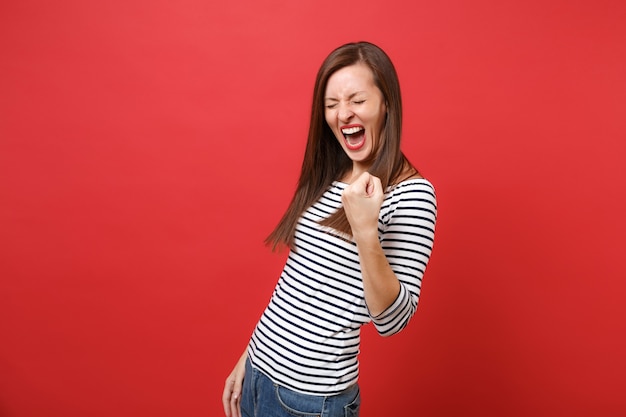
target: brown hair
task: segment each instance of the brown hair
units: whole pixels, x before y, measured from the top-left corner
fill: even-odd
[[[372,154],[372,163],[368,171],[381,180],[383,189],[400,181],[405,174],[409,177],[417,172],[400,150],[400,145],[402,122],[402,107],[399,83],[396,71],[391,61],[384,51],[375,45],[367,42],[359,42],[344,45],[334,50],[324,61],[317,74],[314,90],[308,138],[301,172],[293,198],[281,220],[265,242],[274,249],[281,244],[293,249],[295,229],[299,218],[303,212],[318,200],[332,182],[339,179],[351,169],[353,163],[344,151],[325,120],[324,96],[328,80],[333,73],[342,68],[359,63],[367,65],[372,71],[375,85],[379,88],[386,102],[387,116],[378,143]],[[343,209],[342,208],[320,223],[351,236],[351,230]]]

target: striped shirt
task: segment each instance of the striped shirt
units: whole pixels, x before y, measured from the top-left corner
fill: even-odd
[[[402,330],[416,311],[424,272],[432,250],[437,209],[434,188],[426,179],[410,179],[389,188],[380,210],[378,231],[381,244],[387,259],[401,285],[397,298],[384,312],[375,317],[370,316],[365,302],[358,253],[354,241],[338,235],[336,231],[321,226],[319,222],[341,207],[341,195],[347,184],[335,181],[317,202],[304,212],[297,225],[295,235],[295,250],[291,251],[271,298],[252,335],[248,348],[248,354],[252,364],[276,383],[297,391],[314,395],[331,395],[341,392],[358,380],[358,358],[361,326],[372,321],[380,335],[389,336]]]

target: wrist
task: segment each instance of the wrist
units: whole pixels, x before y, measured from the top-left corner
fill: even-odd
[[[375,227],[363,230],[353,230],[353,236],[354,240],[357,244],[357,246],[363,246],[374,245],[379,246],[380,242],[379,241],[378,231]]]

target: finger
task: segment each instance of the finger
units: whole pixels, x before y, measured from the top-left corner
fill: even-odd
[[[382,193],[382,184],[380,178],[370,175],[370,179],[369,183],[371,187],[371,193],[368,193],[368,195],[372,195],[375,193]]]
[[[231,412],[234,417],[240,417],[241,412],[240,411],[241,398],[243,386],[244,373],[240,372],[235,377],[231,399]]]
[[[231,400],[233,392],[233,386],[235,381],[230,379],[226,381],[222,399],[225,415],[228,417],[232,417],[231,410]]]
[[[230,412],[232,417],[239,417],[241,416],[240,409],[240,392],[236,391],[233,391],[233,395],[231,396],[230,407]]]
[[[370,173],[364,172],[355,179],[344,191],[345,194],[353,195],[358,196],[362,196],[367,195],[367,189]]]
[[[365,194],[367,197],[371,197],[375,195],[382,191],[382,185],[380,179],[377,177],[368,173],[368,175],[363,177],[364,180],[366,180],[364,187]]]
[[[370,181],[371,173],[370,175],[368,171],[364,172],[359,176],[355,182],[359,184],[359,185],[363,187],[363,189],[367,189],[367,187]]]
[[[370,179],[367,183],[365,188],[365,192],[367,196],[372,196],[375,190],[375,185],[373,182],[371,178]]]

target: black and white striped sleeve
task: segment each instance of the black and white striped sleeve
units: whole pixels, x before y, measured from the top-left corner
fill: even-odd
[[[381,215],[379,224],[382,248],[391,267],[400,282],[401,287],[397,298],[388,308],[379,315],[371,318],[379,334],[383,336],[390,336],[399,332],[405,327],[417,309],[421,288],[422,279],[432,252],[437,212],[436,196],[432,184],[425,179],[407,181],[398,185],[391,191],[381,207]]]

